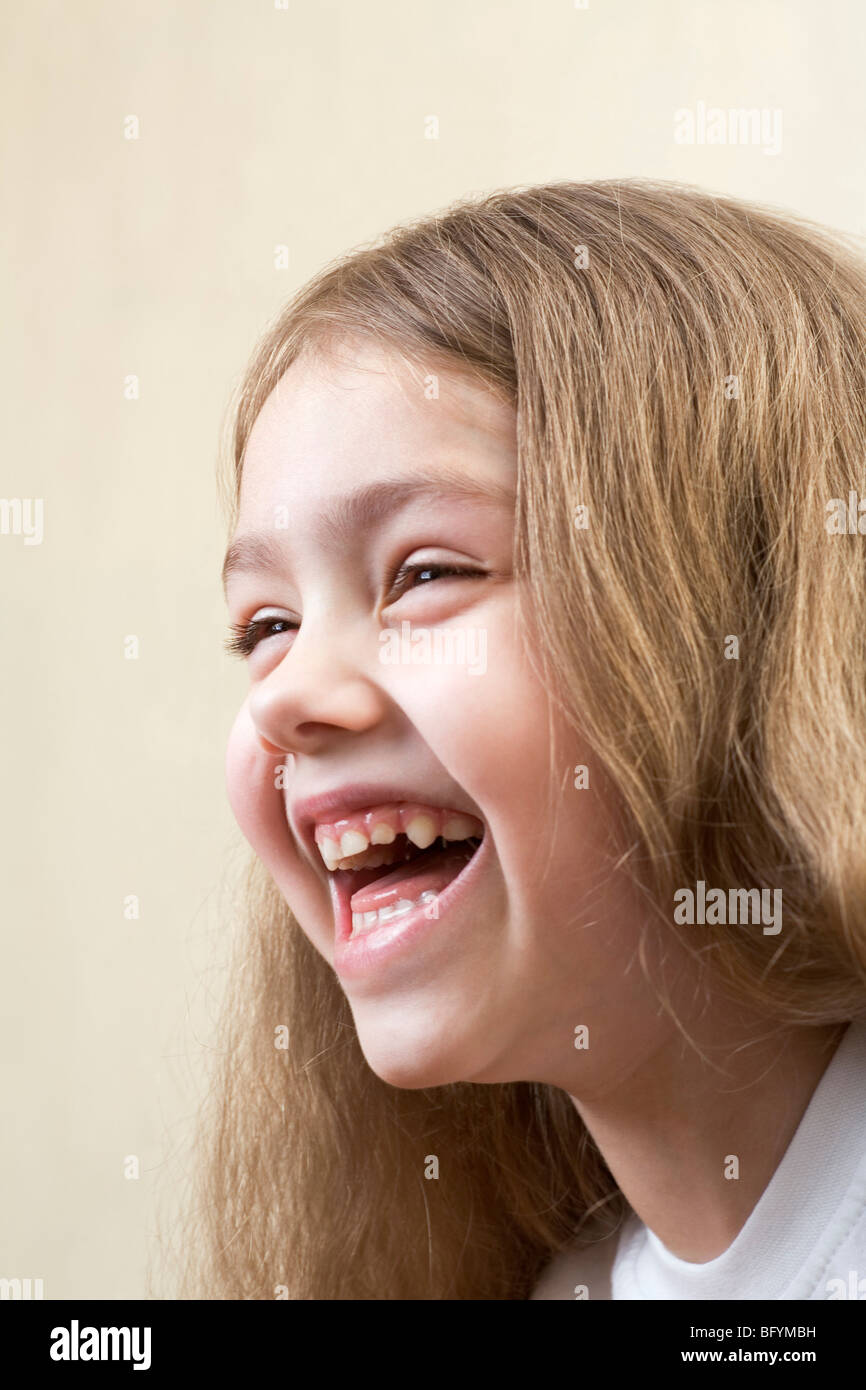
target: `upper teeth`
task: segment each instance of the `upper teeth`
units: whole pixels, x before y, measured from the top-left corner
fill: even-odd
[[[350,857],[362,852],[368,847],[369,841],[364,834],[350,830],[342,835],[339,848],[342,857]]]
[[[328,870],[373,867],[394,862],[395,851],[384,847],[393,845],[398,833],[404,833],[410,842],[420,849],[426,849],[440,836],[445,840],[455,841],[480,836],[483,832],[483,825],[476,817],[457,812],[400,804],[390,804],[356,814],[333,823],[317,825],[315,833],[316,842]],[[382,847],[371,851],[370,846]]]
[[[389,825],[383,822],[379,822],[373,829],[370,838],[370,844],[390,844],[396,839],[396,831]],[[360,838],[365,838],[361,834]]]
[[[418,847],[423,849],[429,847],[436,838],[437,828],[434,819],[428,815],[420,814],[412,818],[405,827],[405,832],[409,840]]]

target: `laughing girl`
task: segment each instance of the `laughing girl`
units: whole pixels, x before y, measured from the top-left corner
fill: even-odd
[[[866,1261],[866,508],[866,272],[844,239],[792,218],[678,186],[627,182],[553,184],[494,195],[400,229],[319,274],[276,320],[258,347],[236,399],[225,582],[233,649],[246,664],[250,685],[229,740],[227,768],[230,804],[254,854],[212,1113],[206,1117],[189,1289],[202,1297],[267,1299],[830,1298]]]

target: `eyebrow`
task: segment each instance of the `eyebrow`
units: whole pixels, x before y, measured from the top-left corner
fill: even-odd
[[[511,509],[516,495],[512,488],[492,481],[469,478],[455,469],[448,468],[432,474],[420,474],[407,478],[378,480],[336,500],[318,520],[314,529],[318,537],[336,549],[348,545],[359,531],[375,528],[391,515],[417,501],[435,502],[445,499],[481,503]],[[284,550],[276,532],[242,534],[229,545],[222,568],[222,581],[224,590],[230,575],[254,569],[278,574],[284,568]]]

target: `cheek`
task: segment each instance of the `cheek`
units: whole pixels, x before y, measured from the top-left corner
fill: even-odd
[[[276,784],[280,760],[274,755],[265,753],[258,742],[246,700],[236,718],[229,737],[226,754],[226,785],[229,802],[235,817],[245,837],[272,871],[291,851],[291,843],[282,801],[283,793]]]
[[[567,908],[569,915],[597,900],[610,879],[613,850],[606,795],[588,745],[554,714],[547,690],[532,669],[510,618],[488,624],[486,671],[474,676],[466,668],[433,665],[400,671],[400,688],[392,686],[393,693],[439,761],[476,804],[491,828],[501,866],[515,905],[525,914]],[[589,787],[575,786],[575,768],[589,767]]]
[[[509,612],[488,621],[483,629],[485,642],[473,648],[474,662],[399,667],[391,676],[391,693],[440,762],[475,801],[491,822],[504,813],[513,816],[521,806],[527,816],[538,814],[546,794],[548,769],[548,703],[546,693],[535,677],[525,657]]]
[[[270,873],[282,896],[313,943],[329,961],[333,946],[331,930],[322,930],[320,923],[330,920],[330,906],[327,891],[318,881],[310,868],[301,862],[288,827],[283,788],[276,784],[278,770],[282,765],[275,755],[264,752],[258,742],[246,701],[238,714],[229,737],[226,754],[226,783],[229,802],[241,831]]]

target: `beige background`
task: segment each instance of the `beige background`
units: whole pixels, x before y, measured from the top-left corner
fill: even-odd
[[[397,223],[473,193],[549,179],[639,175],[679,179],[790,208],[854,232],[866,232],[862,155],[866,15],[861,0],[592,0],[581,10],[570,0],[335,0],[277,8],[271,0],[82,0],[4,7],[2,19],[3,168],[5,172],[2,497],[44,498],[43,544],[0,535],[3,677],[2,880],[3,923],[0,1277],[42,1277],[47,1298],[143,1297],[159,1212],[173,1201],[202,1078],[231,930],[226,888],[246,853],[223,794],[223,747],[246,677],[221,650],[224,616],[217,575],[225,541],[216,503],[214,464],[227,399],[260,329],[293,289],[325,261]],[[749,146],[681,146],[673,140],[675,109],[707,106],[782,108],[784,145],[778,157]],[[140,919],[124,917],[126,895],[139,895]],[[139,377],[140,399],[124,399],[124,379]],[[124,659],[126,636],[139,638],[139,659]],[[124,1177],[126,1156],[138,1156],[140,1178]],[[274,267],[275,246],[288,246],[288,269]],[[139,139],[123,138],[128,116],[139,118]],[[425,139],[425,118],[439,118],[439,139]]]

